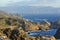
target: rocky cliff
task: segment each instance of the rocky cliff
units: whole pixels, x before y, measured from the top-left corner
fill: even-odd
[[[11,40],[56,40],[54,36],[49,37],[45,36],[40,36],[40,35],[36,37],[32,37],[27,35],[28,30],[29,31],[42,30],[46,31],[46,30],[50,28],[51,25],[50,25],[45,22],[42,23],[38,22],[40,23],[35,23],[30,21],[26,21],[28,20],[22,18],[15,15],[12,15],[8,13],[8,14],[5,12],[1,11],[0,14],[0,39],[4,40],[4,39],[8,40],[6,39]],[[2,13],[3,13],[3,14],[2,15]]]

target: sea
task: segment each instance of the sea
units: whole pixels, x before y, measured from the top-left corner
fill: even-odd
[[[21,17],[23,18],[29,20],[27,21],[37,22],[41,22],[45,20],[49,21],[50,22],[54,22],[58,20],[60,20],[60,14],[25,14]],[[55,27],[55,26],[51,28],[57,28],[57,26]],[[59,38],[56,40],[60,40],[60,36]],[[51,33],[53,33],[52,31]],[[58,36],[57,35],[57,37],[58,37]]]
[[[21,17],[23,18],[33,22],[42,22],[40,21],[46,20],[52,22],[57,21],[55,20],[60,20],[60,15],[58,14],[25,14]]]

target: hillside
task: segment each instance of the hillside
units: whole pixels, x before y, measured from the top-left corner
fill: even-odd
[[[15,15],[12,15],[9,13],[7,14],[7,12],[2,11],[0,12],[1,15],[0,15],[0,37],[2,37],[3,40],[6,39],[6,40],[41,40],[41,39],[45,39],[48,40],[51,39],[51,40],[55,40],[55,37],[54,36],[51,36],[52,37],[40,36],[40,35],[36,37],[32,37],[27,35],[27,33],[28,31],[44,30],[45,32],[48,28],[51,28],[49,27],[50,25],[47,24],[47,23],[43,22],[43,24],[42,24],[40,22],[39,23],[35,23],[22,18]],[[2,13],[4,13],[2,14]],[[41,26],[42,25],[42,26]]]

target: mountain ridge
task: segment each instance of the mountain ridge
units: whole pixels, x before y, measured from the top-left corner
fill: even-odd
[[[60,12],[60,8],[49,7],[37,6],[39,7],[35,6],[18,6],[14,5],[16,6],[12,5],[14,6],[2,7],[0,7],[0,10],[3,10],[11,13],[15,13],[26,14],[59,14]]]

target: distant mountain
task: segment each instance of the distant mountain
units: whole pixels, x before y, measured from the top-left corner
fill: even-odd
[[[54,13],[52,14],[56,13],[60,13],[60,8],[49,7],[39,6],[18,6],[20,5],[16,3],[14,4],[9,5],[11,6],[4,7],[0,7],[0,11],[1,10],[7,11],[13,13],[18,13],[29,14],[27,13],[34,14],[45,14],[43,13],[47,14],[45,13],[49,14],[47,13],[51,14]]]
[[[9,15],[9,13],[4,11],[0,10],[0,15]]]
[[[9,16],[10,17],[19,16],[21,15],[15,14],[14,14],[7,12],[0,10],[0,16]]]

